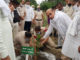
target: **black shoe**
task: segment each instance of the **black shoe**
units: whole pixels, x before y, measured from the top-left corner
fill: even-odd
[[[56,46],[58,47],[54,47],[57,49],[62,49],[62,46]]]

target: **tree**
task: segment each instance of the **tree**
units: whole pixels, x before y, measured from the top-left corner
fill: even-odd
[[[57,4],[60,3],[62,3],[64,6],[66,4],[64,0],[55,0]]]
[[[53,7],[51,6],[55,6],[56,5],[55,1],[51,2],[47,2],[49,1],[45,2],[45,1],[40,4],[42,10],[46,11],[48,9]]]
[[[34,0],[30,0],[32,6],[33,4],[36,8],[37,6],[37,2]],[[20,3],[22,0],[16,0]],[[26,3],[26,0],[25,1]]]
[[[34,5],[35,7],[36,8],[38,4],[37,3],[35,0],[29,0],[31,1],[31,5]]]
[[[53,6],[55,6],[59,3],[63,3],[61,4],[65,5],[65,1],[63,0],[47,0],[49,1],[46,0],[40,4],[41,8],[41,9],[45,11]]]

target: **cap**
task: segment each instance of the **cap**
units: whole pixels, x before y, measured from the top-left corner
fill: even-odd
[[[38,5],[37,8],[40,8],[40,5]]]

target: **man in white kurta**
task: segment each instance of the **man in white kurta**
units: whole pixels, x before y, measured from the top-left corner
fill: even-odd
[[[63,41],[63,40],[60,34],[59,33],[58,31],[58,46],[56,48],[62,47]],[[56,11],[57,10],[58,11],[62,11],[63,13],[63,7],[62,3],[58,3]]]
[[[8,15],[10,14],[10,10],[9,10],[9,7],[7,5],[4,0],[0,0],[1,3],[0,3],[0,59],[3,59],[3,60],[17,60],[15,59],[15,52],[14,52],[14,47],[13,47],[13,39],[12,39],[12,28],[11,28],[10,22],[9,22]],[[8,57],[8,56],[10,56]],[[10,58],[9,58],[10,57]]]
[[[78,12],[77,12],[74,18],[72,23],[71,23],[67,32],[65,40],[63,45],[62,52],[65,56],[72,58],[74,60],[80,60],[80,11]],[[79,52],[78,50],[79,48]]]
[[[70,17],[64,13],[63,12],[50,9],[47,11],[47,15],[51,18],[50,23],[50,25],[47,32],[46,33],[43,38],[45,39],[46,38],[50,35],[53,30],[54,27],[61,35],[64,40],[66,33],[66,32],[68,28],[69,24],[70,26],[71,21]],[[41,42],[44,43],[44,42],[45,41]],[[53,16],[52,17],[52,15],[53,15]]]

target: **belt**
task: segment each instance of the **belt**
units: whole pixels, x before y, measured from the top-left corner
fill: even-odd
[[[35,19],[38,21],[42,21],[42,19]]]

